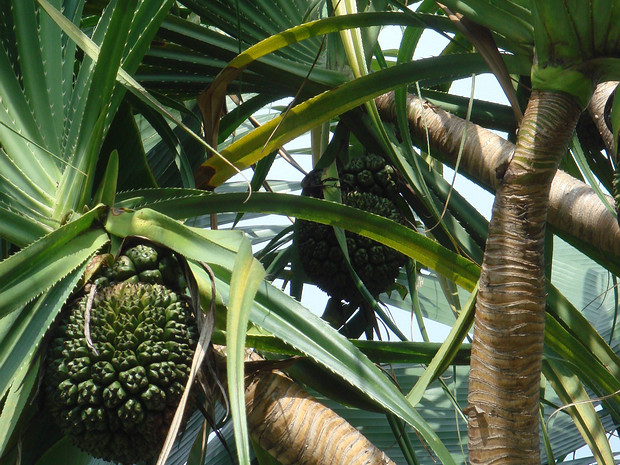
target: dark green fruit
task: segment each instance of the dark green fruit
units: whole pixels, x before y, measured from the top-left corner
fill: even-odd
[[[175,291],[181,292],[186,288],[179,263],[169,250],[145,244],[140,244],[126,250],[123,254],[118,257],[112,266],[103,270],[100,277],[95,281],[97,285],[102,286],[125,281],[134,283],[141,282],[155,284],[162,284]]]
[[[297,220],[296,225],[295,241],[303,268],[309,279],[332,297],[354,303],[362,301],[362,296],[356,288],[345,258],[331,226],[303,220]],[[396,195],[392,168],[379,157],[371,156],[369,161],[366,157],[352,166],[348,165],[344,172],[350,176],[342,182],[342,200],[344,204],[400,222],[404,221],[394,203],[385,196],[363,190],[368,188],[376,192],[380,191],[388,195]],[[345,232],[348,254],[353,268],[370,293],[375,297],[391,288],[400,270],[407,260],[406,256],[384,245],[350,232]],[[302,183],[303,189],[302,194],[322,198],[323,196],[320,172],[315,170],[308,174]],[[361,177],[363,184],[358,184]]]
[[[372,154],[355,158],[345,165],[341,177],[341,185],[343,190],[348,191],[354,191],[367,192],[392,200],[398,195],[398,190],[395,178],[396,178],[394,168],[385,161],[382,157]]]
[[[50,344],[46,358],[45,389],[47,405],[62,431],[70,437],[77,446],[95,457],[127,464],[148,459],[159,453],[188,378],[197,337],[197,328],[188,305],[178,294],[158,284],[132,283],[124,282],[97,290],[88,316],[87,307],[88,296],[84,296],[66,312]]]

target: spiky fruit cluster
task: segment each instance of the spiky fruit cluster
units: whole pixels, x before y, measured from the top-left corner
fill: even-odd
[[[392,200],[398,195],[398,189],[395,180],[395,172],[393,167],[386,163],[385,159],[375,154],[370,154],[365,156],[355,158],[345,165],[341,177],[341,184],[343,189],[355,191],[366,192]]]
[[[89,295],[85,295],[73,305],[67,308],[48,350],[46,361],[45,389],[47,405],[63,432],[69,436],[76,445],[95,457],[126,464],[149,459],[160,451],[172,419],[188,378],[197,337],[197,328],[186,299],[162,285],[139,282],[135,283],[125,281],[98,289],[89,305]]]
[[[296,233],[295,240],[303,268],[310,280],[332,297],[351,302],[359,302],[363,298],[355,286],[344,255],[331,226],[298,219],[296,223]],[[393,169],[380,157],[373,155],[357,159],[347,165],[341,182],[343,203],[399,222],[404,221],[394,203],[388,198],[397,195],[396,187],[393,177]],[[354,270],[371,294],[375,297],[387,290],[393,285],[401,267],[406,263],[406,256],[377,242],[353,233],[345,232],[349,257]],[[320,172],[312,171],[305,179],[302,194],[323,198]]]
[[[110,284],[120,282],[161,284],[176,291],[181,291],[185,288],[185,284],[179,263],[169,250],[146,244],[139,244],[128,249],[116,259],[113,265],[103,269],[100,277],[94,282],[99,286],[106,286]]]

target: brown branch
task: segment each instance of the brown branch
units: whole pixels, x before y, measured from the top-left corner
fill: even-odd
[[[613,214],[609,211],[590,187],[562,171],[558,171],[551,184],[548,221],[557,231],[589,243],[594,248],[604,253],[620,257],[620,228]],[[470,122],[467,126],[467,134],[459,171],[493,192],[496,191],[502,173],[514,153],[514,145],[491,131]],[[426,129],[430,136],[432,154],[449,165],[454,166],[458,154],[461,138],[466,125],[464,120],[411,95],[407,100],[410,131],[415,138],[421,141],[426,141]],[[396,121],[396,115],[393,92],[380,96],[375,100],[381,117],[386,121]],[[613,205],[613,199],[608,197],[610,204]]]
[[[249,430],[252,437],[256,441],[283,465],[320,465],[329,463],[347,465],[396,465],[393,461],[377,448],[355,428],[329,408],[323,405],[280,371],[265,373],[259,373],[251,379],[246,390],[246,403]]]
[[[325,406],[280,370],[283,362],[273,362],[267,361],[251,349],[246,349],[245,354],[246,377],[245,400],[249,434],[255,442],[268,452],[283,465],[396,465],[385,453],[380,450],[355,428],[332,410]],[[224,369],[226,362],[226,352],[225,347],[217,345],[213,347],[219,365]]]
[[[591,99],[587,109],[595,124],[604,143],[607,152],[609,156],[613,156],[614,148],[613,136],[606,123],[605,118],[605,110],[607,102],[612,93],[618,85],[618,81],[608,81],[598,85]]]

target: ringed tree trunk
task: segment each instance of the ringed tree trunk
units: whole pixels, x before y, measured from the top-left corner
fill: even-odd
[[[249,436],[262,448],[283,465],[396,465],[387,455],[368,440],[363,434],[335,412],[321,403],[297,383],[280,370],[263,368],[255,370],[247,370],[245,380],[245,401]],[[245,357],[246,362],[266,362],[258,353],[246,348]],[[225,366],[225,347],[214,345],[217,362]]]
[[[279,370],[248,377],[245,394],[249,432],[253,439],[283,465],[321,465],[326,464],[359,465],[396,465],[391,459],[344,419],[322,404]]]
[[[499,182],[493,209],[482,267],[476,308],[469,383],[468,410],[469,459],[472,464],[500,463],[539,464],[539,388],[544,337],[545,305],[544,245],[550,187],[560,161],[565,153],[581,110],[573,98],[563,93],[533,91],[520,130],[515,152]]]

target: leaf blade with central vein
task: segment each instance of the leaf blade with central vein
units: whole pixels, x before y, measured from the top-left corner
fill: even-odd
[[[107,235],[102,229],[90,229],[99,212],[98,208],[63,226],[24,248],[14,255],[0,263],[0,317],[4,316],[18,308],[42,293],[58,282],[65,276],[80,265],[95,251],[102,247],[109,240]]]
[[[265,275],[264,270],[258,261],[252,255],[250,243],[246,240],[242,242],[240,250],[236,257],[230,283],[229,306],[227,314],[227,377],[231,410],[239,463],[249,465],[250,461],[248,432],[244,393],[245,389],[244,361],[245,357],[245,342],[246,330],[254,296]]]
[[[120,237],[125,237],[133,235],[145,237],[157,243],[166,244],[173,250],[188,258],[232,270],[235,256],[243,240],[243,233],[236,231],[205,230],[187,226],[159,212],[145,208],[134,212],[115,209],[110,212],[105,222],[105,228],[110,234]]]
[[[423,81],[428,80],[455,79],[483,72],[487,67],[480,56],[464,54],[464,55],[437,57],[419,60],[382,70],[356,79],[308,100],[292,108],[283,116],[278,116],[222,150],[221,154],[228,162],[219,157],[213,157],[201,165],[196,175],[196,185],[201,188],[212,188],[218,186],[236,173],[227,162],[231,163],[239,169],[245,169],[274,150],[327,120],[331,119],[403,84],[416,80]],[[529,73],[529,64],[521,57],[506,57],[506,62],[510,72]]]
[[[286,215],[340,227],[385,244],[405,254],[431,269],[435,270],[464,288],[471,291],[477,283],[479,274],[479,266],[463,257],[458,255],[418,232],[383,217],[365,212],[361,216],[359,210],[352,207],[320,199],[293,195],[257,192],[248,198],[246,193],[220,194],[205,193],[201,191],[177,189],[170,193],[178,193],[178,197],[167,200],[158,201],[151,195],[156,191],[144,190],[136,191],[120,196],[119,204],[129,206],[141,203],[170,215],[186,218],[198,215],[233,211],[238,212],[256,212]]]

